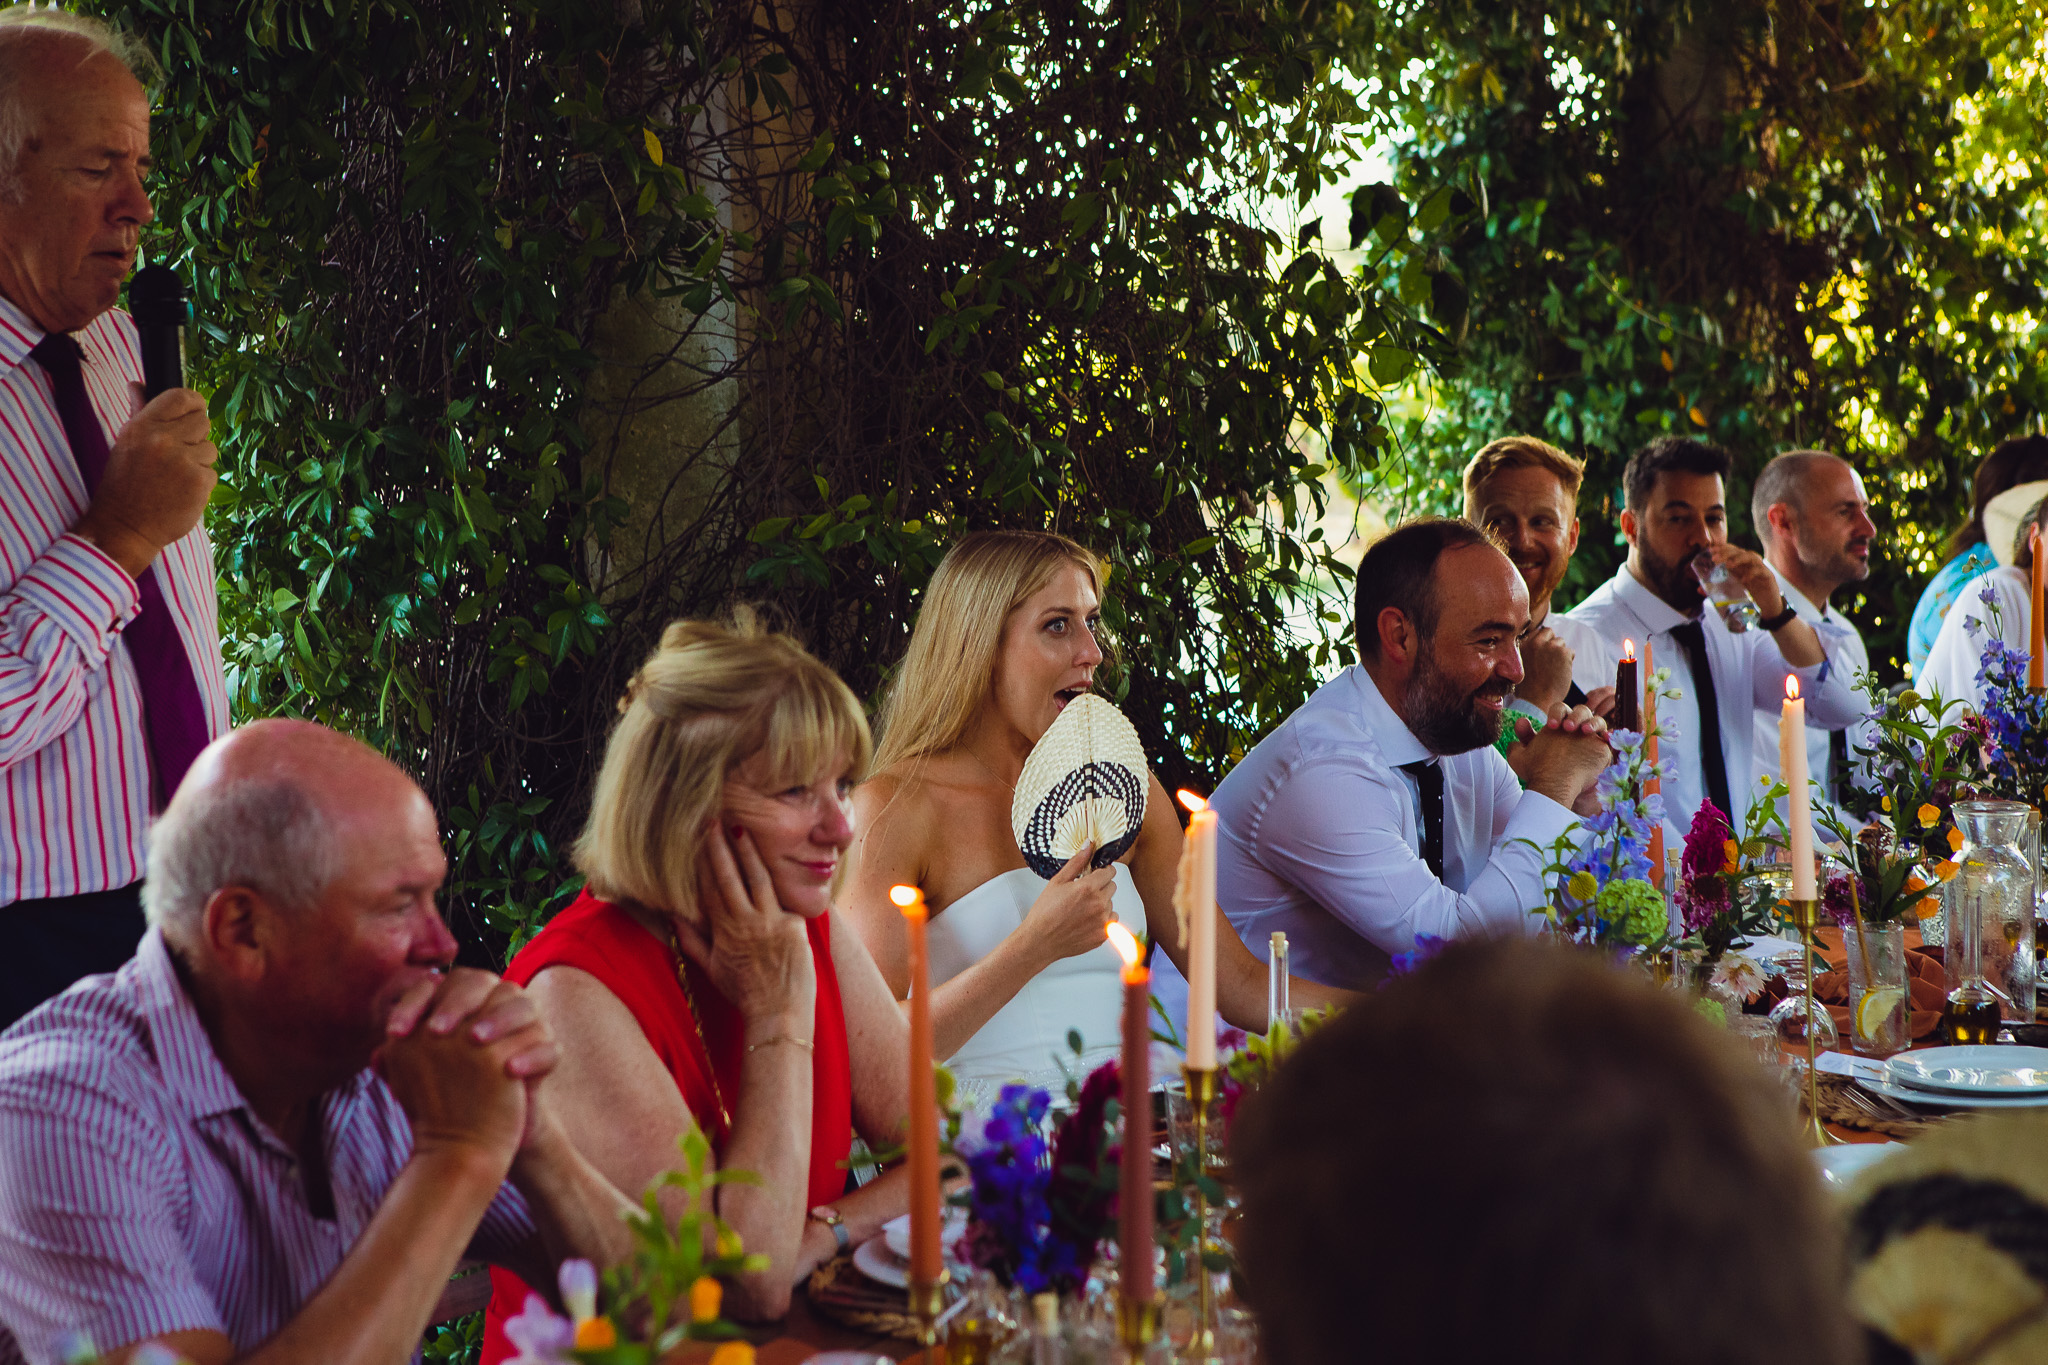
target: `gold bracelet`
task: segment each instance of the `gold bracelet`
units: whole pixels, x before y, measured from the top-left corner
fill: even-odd
[[[792,1044],[799,1047],[807,1053],[814,1053],[814,1045],[812,1041],[794,1035],[784,1034],[776,1034],[747,1046],[746,1053],[750,1055],[759,1049],[782,1043]]]

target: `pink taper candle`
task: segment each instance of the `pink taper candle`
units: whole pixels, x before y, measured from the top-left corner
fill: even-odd
[[[1135,938],[1119,923],[1113,921],[1106,926],[1107,935],[1123,958],[1124,1008],[1121,1071],[1124,1130],[1120,1168],[1119,1203],[1119,1265],[1122,1296],[1130,1302],[1149,1301],[1154,1297],[1154,1204],[1149,1059],[1149,973],[1143,965]]]
[[[1788,676],[1780,728],[1781,769],[1789,792],[1788,813],[1788,846],[1792,877],[1791,899],[1798,902],[1816,900],[1816,870],[1813,847],[1813,829],[1803,700],[1800,696],[1797,676]]]
[[[921,890],[901,884],[891,889],[891,898],[904,915],[908,937],[909,995],[909,1139],[907,1155],[911,1228],[911,1277],[914,1284],[935,1285],[942,1269],[939,1191],[938,1119],[932,1056],[933,1047],[926,931],[927,913]]]

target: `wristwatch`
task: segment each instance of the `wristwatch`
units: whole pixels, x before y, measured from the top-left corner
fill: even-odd
[[[808,1219],[824,1224],[831,1229],[835,1237],[837,1253],[844,1253],[850,1245],[850,1235],[845,1226],[842,1215],[835,1207],[828,1205],[821,1205],[808,1210]]]
[[[1798,614],[1795,608],[1787,601],[1779,613],[1759,620],[1756,625],[1765,632],[1775,632],[1790,623]]]

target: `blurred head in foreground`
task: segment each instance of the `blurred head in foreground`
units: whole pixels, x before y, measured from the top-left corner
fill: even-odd
[[[1598,1365],[1850,1362],[1855,1341],[1843,1304],[1840,1244],[1819,1184],[1771,1078],[1681,997],[1581,953],[1520,941],[1459,944],[1346,1012],[1304,1043],[1239,1115],[1231,1147],[1244,1195],[1240,1260],[1270,1365],[1484,1361]]]

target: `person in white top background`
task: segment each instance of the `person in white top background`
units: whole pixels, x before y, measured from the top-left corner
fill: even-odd
[[[147,47],[90,18],[20,4],[0,11],[0,485],[0,893],[0,1028],[86,974],[114,970],[132,954],[144,930],[140,899],[147,828],[201,748],[229,724],[211,552],[199,520],[216,479],[205,399],[175,387],[144,404],[136,326],[115,306],[152,210],[143,182],[151,164]]]
[[[1922,695],[1967,702],[1973,710],[1981,710],[1983,698],[1978,676],[1986,643],[1995,636],[2014,652],[2028,653],[2031,615],[2030,576],[2036,546],[2031,539],[2037,531],[2048,533],[2048,499],[2036,504],[2016,533],[2012,565],[1994,568],[1969,585],[1946,615],[1925,663],[1914,681],[1915,690]]]
[[[1564,580],[1581,538],[1577,507],[1584,463],[1535,436],[1508,436],[1489,443],[1470,462],[1463,473],[1464,517],[1495,537],[1523,579],[1529,595],[1529,626],[1519,645],[1524,676],[1510,705],[1541,723],[1553,704],[1588,705],[1596,714],[1607,717],[1614,706],[1612,686],[1582,689],[1572,680],[1576,653],[1598,646],[1590,628],[1553,609],[1553,596]]]
[[[1868,579],[1876,529],[1862,481],[1853,467],[1836,455],[1818,450],[1797,450],[1778,455],[1758,474],[1751,497],[1752,524],[1787,602],[1821,633],[1834,666],[1854,682],[1869,670],[1868,651],[1855,624],[1830,604],[1839,589]],[[1809,721],[1807,728],[1808,770],[1825,799],[1839,806],[1854,767],[1854,746],[1872,747],[1873,738],[1859,735],[1860,725],[1830,728]],[[1756,714],[1752,750],[1760,776],[1783,777],[1778,745],[1780,716],[1762,709]]]
[[[1354,989],[1372,986],[1424,935],[1445,939],[1530,932],[1540,924],[1548,846],[1574,826],[1610,756],[1603,722],[1584,707],[1555,706],[1544,728],[1529,735],[1519,777],[1494,747],[1508,714],[1507,700],[1523,677],[1517,645],[1530,616],[1526,586],[1514,566],[1479,528],[1461,519],[1428,518],[1403,524],[1369,547],[1359,565],[1354,609],[1361,663],[1341,672],[1256,746],[1221,782],[1211,803],[1219,813],[1218,899],[1254,953],[1275,929],[1289,934],[1290,969],[1312,980]]]
[[[1030,751],[1070,700],[1091,688],[1106,652],[1098,639],[1102,566],[1086,548],[1060,535],[1018,530],[971,533],[949,551],[925,592],[906,654],[884,700],[874,772],[854,793],[856,835],[839,899],[899,1000],[907,997],[909,981],[904,921],[887,894],[896,883],[922,887],[928,909],[935,1055],[978,1091],[1014,1078],[1043,1082],[1057,1077],[1069,1029],[1080,1034],[1090,1062],[1113,1052],[1120,1039],[1121,961],[1104,939],[1109,918],[1151,938],[1155,981],[1185,960],[1172,898],[1182,842],[1176,807],[1154,776],[1137,842],[1115,865],[1088,872],[1088,848],[1049,882],[1027,867],[1010,819],[1015,786]],[[1217,1004],[1226,1022],[1250,1029],[1266,1028],[1266,970],[1225,925],[1217,925]],[[1310,1007],[1350,998],[1303,982],[1293,1001]]]
[[[1797,676],[1810,721],[1829,728],[1849,725],[1864,713],[1848,669],[1836,666],[1815,627],[1787,602],[1776,575],[1761,556],[1728,542],[1724,487],[1733,463],[1728,451],[1706,442],[1665,436],[1634,452],[1623,474],[1626,504],[1619,520],[1630,550],[1618,572],[1569,614],[1596,632],[1599,646],[1578,655],[1574,678],[1585,688],[1612,682],[1626,641],[1633,640],[1639,660],[1652,643],[1656,667],[1670,669],[1679,698],[1660,701],[1661,754],[1669,771],[1663,785],[1667,825],[1682,836],[1703,800],[1714,799],[1739,829],[1758,789],[1754,746],[1755,716],[1780,714],[1788,677]],[[1744,633],[1731,632],[1717,611],[1705,611],[1706,594],[1693,566],[1716,563],[1732,573],[1755,603],[1761,619]]]

